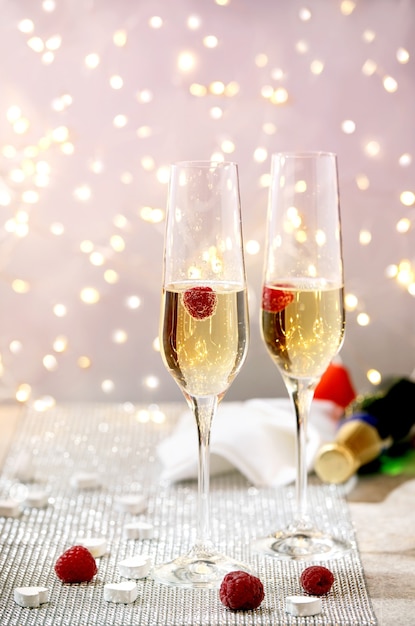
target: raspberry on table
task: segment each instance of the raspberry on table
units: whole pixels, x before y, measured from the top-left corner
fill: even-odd
[[[258,608],[264,598],[264,589],[261,580],[257,577],[243,571],[238,570],[228,573],[224,578],[221,584],[219,593],[221,602],[230,609],[235,610],[249,610]]]
[[[54,569],[56,574],[61,581],[65,583],[73,583],[90,582],[98,570],[95,560],[90,551],[82,545],[75,545],[64,552],[56,561]]]
[[[334,582],[334,575],[329,569],[323,566],[316,566],[318,565],[308,567],[303,571],[300,577],[300,582],[304,590],[309,594],[318,596],[323,595],[329,592]]]
[[[212,316],[216,310],[217,302],[217,295],[210,286],[197,286],[186,290],[183,296],[183,300],[185,307],[190,315],[195,319],[202,320]]]

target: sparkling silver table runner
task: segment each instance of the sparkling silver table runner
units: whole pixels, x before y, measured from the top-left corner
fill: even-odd
[[[114,604],[104,600],[103,585],[122,581],[117,568],[119,561],[134,555],[150,555],[154,565],[172,559],[191,547],[196,514],[196,483],[192,481],[171,485],[160,481],[160,465],[156,455],[157,442],[170,433],[183,406],[169,405],[151,409],[129,405],[84,404],[62,405],[41,413],[28,408],[19,425],[0,477],[0,498],[12,498],[22,502],[22,514],[17,518],[0,517],[0,626],[206,626],[239,625],[364,626],[377,624],[368,594],[353,527],[341,489],[333,486],[309,485],[309,504],[327,530],[336,527],[338,536],[352,541],[353,549],[346,557],[328,562],[336,581],[330,593],[323,597],[323,610],[318,616],[297,618],[285,612],[285,596],[303,594],[299,584],[300,573],[309,563],[282,561],[250,552],[250,541],[285,525],[294,506],[293,486],[277,489],[255,489],[237,472],[222,475],[211,479],[211,513],[212,539],[219,549],[252,566],[264,583],[265,599],[257,611],[233,612],[221,605],[217,590],[170,588],[156,583],[149,578],[137,581],[139,596],[133,604]],[[64,585],[54,574],[54,563],[60,554],[81,537],[104,536],[108,543],[108,553],[96,560],[100,571],[90,584]],[[14,587],[43,586],[50,588],[50,601],[36,609],[21,608],[13,600]],[[154,524],[154,539],[136,540],[125,538],[124,524],[138,519]],[[139,516],[125,512],[116,505],[117,497],[129,494],[145,495],[147,507]],[[70,480],[79,471],[95,473],[101,483],[93,489],[76,489]],[[29,491],[39,488],[47,490],[48,504],[41,509],[23,505]]]

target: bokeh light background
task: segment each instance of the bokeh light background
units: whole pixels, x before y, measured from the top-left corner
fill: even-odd
[[[169,163],[180,159],[228,159],[239,163],[251,315],[251,343],[247,362],[228,394],[227,399],[286,395],[280,378],[260,340],[258,313],[270,155],[279,150],[327,150],[337,152],[339,161],[347,301],[347,334],[341,357],[360,391],[392,375],[410,375],[415,367],[415,264],[413,223],[415,218],[415,1],[405,0],[0,0],[0,337],[2,397],[45,406],[55,401],[157,402],[181,399],[180,391],[164,369],[157,346],[164,218]]]

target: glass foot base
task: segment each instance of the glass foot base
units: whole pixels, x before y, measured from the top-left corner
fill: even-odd
[[[159,583],[171,586],[177,586],[189,588],[219,588],[225,575],[231,571],[242,570],[251,573],[253,573],[248,566],[220,553],[212,551],[193,551],[172,561],[155,567],[152,572],[152,578]]]
[[[342,557],[350,551],[351,547],[347,542],[313,529],[306,530],[293,530],[279,531],[269,536],[255,540],[251,545],[253,552],[266,554],[278,559],[293,560],[301,561],[302,560],[325,561]]]

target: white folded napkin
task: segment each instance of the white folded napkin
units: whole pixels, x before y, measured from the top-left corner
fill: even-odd
[[[277,486],[291,483],[295,478],[295,440],[296,434],[295,419],[289,398],[279,399],[254,399],[244,402],[225,402],[220,404],[212,425],[210,474],[213,475],[237,469],[255,486]],[[161,442],[156,450],[163,465],[162,478],[173,482],[197,478],[198,454],[197,433],[195,419],[189,410],[182,415],[172,435]],[[322,443],[330,440],[334,437],[338,407],[332,402],[320,400],[313,400],[308,429],[308,440],[306,454],[307,468],[311,471],[316,453]]]

